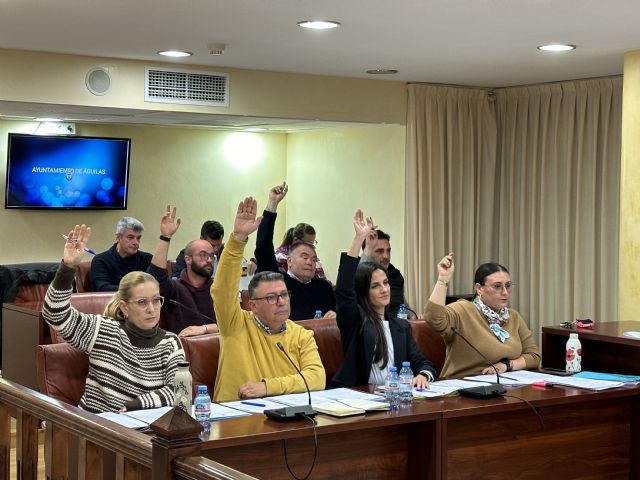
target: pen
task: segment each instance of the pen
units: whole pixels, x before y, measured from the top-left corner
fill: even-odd
[[[509,377],[505,375],[500,374],[499,377],[499,378],[503,378],[508,380],[517,381],[518,381],[518,379],[511,377]]]
[[[241,401],[242,404],[259,407],[266,407],[266,404],[259,403],[255,402],[245,401]]]
[[[84,251],[93,255],[96,255],[96,252],[89,248],[85,247],[84,250]],[[64,234],[61,234],[62,237],[66,240],[68,240],[68,236]]]

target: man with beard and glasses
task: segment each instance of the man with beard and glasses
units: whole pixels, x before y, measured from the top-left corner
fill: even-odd
[[[166,321],[167,330],[177,334],[182,337],[218,332],[210,289],[212,284],[213,263],[215,256],[215,252],[211,243],[206,240],[199,239],[189,242],[184,249],[186,266],[178,278],[169,278],[166,268],[169,246],[172,237],[179,228],[181,221],[176,216],[176,208],[168,204],[160,225],[160,239],[147,272],[156,278],[160,287],[160,295],[165,296],[165,303],[162,309],[163,316]]]

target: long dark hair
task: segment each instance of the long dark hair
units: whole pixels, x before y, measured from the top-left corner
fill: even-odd
[[[365,314],[363,325],[367,322],[371,324],[374,328],[376,333],[374,363],[382,361],[384,369],[389,362],[387,341],[382,322],[370,303],[369,297],[372,275],[374,271],[379,270],[386,273],[380,264],[373,262],[363,262],[357,268],[354,279],[354,291],[356,295],[357,303],[361,307]],[[385,309],[385,318],[386,316],[386,307]]]
[[[476,269],[474,277],[474,285],[477,284],[484,285],[485,279],[494,273],[499,272],[504,272],[510,274],[507,268],[500,264],[496,263],[483,263]]]
[[[293,227],[289,228],[285,233],[281,245],[278,247],[281,248],[287,246],[291,246],[294,242],[303,241],[305,235],[317,235],[314,227],[309,224],[305,223],[300,223]]]

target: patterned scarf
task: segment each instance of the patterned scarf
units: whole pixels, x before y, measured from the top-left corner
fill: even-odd
[[[476,295],[473,302],[476,307],[485,318],[489,325],[489,327],[499,340],[503,343],[510,337],[509,333],[502,328],[502,325],[506,323],[509,319],[509,315],[508,308],[502,308],[499,313],[485,305],[479,295]]]

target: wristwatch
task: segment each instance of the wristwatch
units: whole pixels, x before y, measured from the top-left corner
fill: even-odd
[[[511,361],[508,358],[504,358],[500,360],[500,363],[503,363],[506,367],[506,372],[508,372],[512,371]]]

